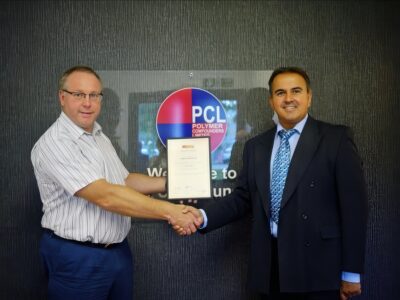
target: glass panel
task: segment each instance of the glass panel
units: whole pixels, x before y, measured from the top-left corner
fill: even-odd
[[[212,161],[214,196],[219,197],[231,192],[232,185],[240,170],[243,145],[246,140],[271,126],[272,113],[268,105],[268,92],[267,83],[272,71],[99,71],[104,87],[103,109],[99,122],[112,142],[125,165],[132,172],[139,172],[154,176],[161,176],[166,174],[166,150],[157,130],[157,115],[161,105],[171,94],[185,88],[200,89],[216,97],[223,108],[223,112],[212,108],[203,110],[200,106],[197,111],[193,104],[191,113],[209,121],[224,117],[222,121],[226,122],[226,131],[221,143],[212,152]],[[171,120],[179,118],[179,111],[171,109],[166,117]],[[189,126],[189,130],[195,131],[194,126],[194,121]],[[159,198],[165,198],[165,195],[158,195]],[[204,130],[200,128],[198,132]]]

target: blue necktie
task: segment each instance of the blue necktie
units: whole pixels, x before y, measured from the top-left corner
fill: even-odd
[[[290,162],[290,151],[289,138],[298,130],[294,129],[287,130],[289,131],[281,130],[277,133],[281,139],[281,141],[273,162],[272,175],[272,179],[270,184],[271,194],[271,217],[274,222],[278,224],[280,206],[287,175]]]

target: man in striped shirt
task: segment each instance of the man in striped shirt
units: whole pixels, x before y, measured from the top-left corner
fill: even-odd
[[[153,199],[145,195],[165,191],[165,178],[157,178],[135,173],[129,173],[123,165],[109,139],[105,136],[96,120],[100,113],[102,97],[102,81],[94,70],[86,66],[75,66],[64,73],[59,82],[59,98],[62,110],[61,114],[52,126],[42,135],[33,148],[31,158],[43,205],[42,226],[45,230],[40,245],[40,251],[49,277],[48,292],[49,299],[132,299],[132,255],[126,239],[131,223],[130,217],[136,217],[166,220],[171,224],[184,228],[185,235],[194,233],[201,222],[192,215],[182,213],[183,205],[177,205],[164,201]]]

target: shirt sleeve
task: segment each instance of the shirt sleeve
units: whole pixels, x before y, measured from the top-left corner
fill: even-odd
[[[95,157],[89,155],[79,148],[78,144],[70,140],[63,140],[61,141],[56,139],[46,143],[43,143],[34,150],[34,155],[33,164],[40,174],[40,177],[44,184],[57,184],[63,187],[68,192],[73,195],[78,191],[89,184],[97,180],[104,178],[104,167],[101,161],[96,161]]]
[[[203,209],[199,209],[203,217],[203,224],[201,224],[201,227],[200,225],[199,229],[203,229],[207,227],[208,219],[206,214],[204,210]]]
[[[356,273],[346,272],[342,272],[342,280],[345,281],[353,283],[360,283],[360,274]]]

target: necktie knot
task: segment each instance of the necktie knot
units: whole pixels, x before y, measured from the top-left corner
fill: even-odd
[[[281,129],[278,133],[279,137],[283,140],[288,140],[291,136],[297,132],[297,130],[296,129],[292,129],[285,131],[287,130]]]

